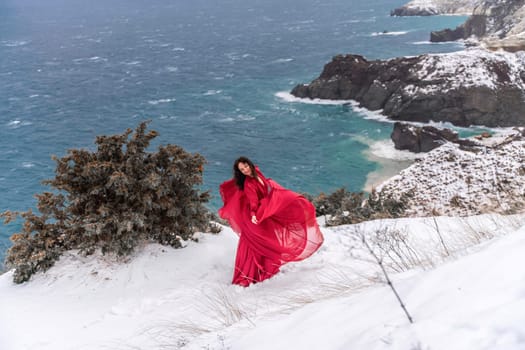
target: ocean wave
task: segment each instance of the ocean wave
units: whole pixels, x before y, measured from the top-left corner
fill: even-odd
[[[179,118],[177,116],[169,115],[161,115],[159,119],[164,120],[175,120]]]
[[[26,121],[16,120],[12,120],[7,123],[7,127],[14,129],[14,128],[18,128],[24,126],[32,125],[32,122]]]
[[[240,114],[238,115],[237,115],[235,119],[241,121],[247,121],[254,120],[257,118],[255,117],[250,115]]]
[[[23,168],[31,168],[35,166],[35,164],[31,162],[23,162],[22,165]]]
[[[255,117],[250,115],[244,114],[240,114],[233,117],[229,116],[230,117],[225,117],[217,120],[220,122],[223,123],[229,123],[239,121],[249,121],[254,120],[257,118]]]
[[[411,152],[407,150],[400,150],[396,149],[392,140],[388,139],[386,140],[375,141],[370,144],[369,152],[376,157],[387,159],[398,160],[412,160],[422,157],[419,154]]]
[[[358,19],[354,19],[337,22],[340,24],[344,24],[349,23],[349,24],[358,23],[371,23],[376,22],[376,17],[369,17],[371,18]]]
[[[17,47],[26,45],[31,41],[17,40],[8,40],[4,41],[1,41],[2,46],[9,47]]]
[[[168,66],[167,65],[166,70],[169,72],[177,72],[179,70],[178,67]]]
[[[185,51],[185,48],[181,47],[176,47],[171,50],[173,51]]]
[[[332,100],[318,99],[300,98],[293,95],[288,92],[282,91],[284,92],[276,92],[275,96],[287,102],[293,102],[309,104],[326,105],[338,105],[351,104],[356,102],[352,100]]]
[[[109,59],[98,56],[93,56],[91,57],[85,58],[81,58],[73,59],[74,64],[75,63],[90,62],[105,62]]]
[[[408,33],[408,31],[391,31],[393,32],[387,31],[383,31],[385,32],[374,32],[369,35],[372,36],[381,36],[386,35],[395,36],[404,35]]]
[[[382,114],[382,110],[377,110],[373,111],[363,107],[360,107],[358,103],[356,101],[352,101],[352,109],[357,113],[364,117],[364,119],[373,120],[374,120],[382,122],[394,123],[395,121],[388,118],[386,115]]]
[[[151,100],[147,102],[152,105],[156,105],[166,103],[174,102],[177,100],[174,98],[167,98],[165,99]]]
[[[139,65],[143,62],[136,60],[134,61],[128,61],[130,62],[124,61],[120,63],[122,64],[132,66]]]
[[[422,41],[415,41],[417,42],[412,42],[413,45],[449,45],[464,46],[464,42],[460,41],[456,41],[440,42]]]
[[[274,60],[269,63],[285,63],[290,62],[294,60],[293,58],[281,58]]]
[[[207,91],[201,95],[205,96],[208,96],[220,94],[222,93],[222,90],[209,90]]]

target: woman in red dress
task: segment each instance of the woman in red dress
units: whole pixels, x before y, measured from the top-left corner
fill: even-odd
[[[240,157],[235,162],[233,168],[233,178],[220,184],[220,192],[224,205],[219,211],[219,215],[228,221],[233,230],[240,235],[235,263],[235,269],[232,283],[245,286],[262,281],[276,274],[282,265],[288,262],[302,260],[313,254],[323,244],[323,237],[317,223],[314,206],[304,197],[290,190],[284,188],[269,178],[265,178],[258,168],[246,157]]]

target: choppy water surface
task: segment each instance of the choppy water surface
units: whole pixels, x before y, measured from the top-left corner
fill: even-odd
[[[155,144],[176,143],[193,152],[199,152],[207,158],[204,188],[210,189],[214,197],[209,207],[219,207],[218,184],[230,176],[232,161],[240,154],[252,157],[268,176],[295,190],[314,194],[344,186],[355,191],[362,189],[370,172],[378,170],[380,164],[368,158],[365,151],[373,144],[389,138],[391,124],[355,110],[349,105],[324,105],[295,102],[278,92],[289,92],[294,85],[314,79],[333,55],[341,53],[357,53],[373,59],[462,49],[458,44],[428,44],[429,31],[455,26],[463,21],[462,17],[432,17],[392,18],[388,12],[404,2],[388,0],[357,1],[335,0],[246,1],[120,0],[99,1],[61,0],[7,0],[0,3],[0,192],[0,210],[26,210],[35,206],[33,194],[46,190],[39,181],[53,177],[54,165],[51,154],[62,155],[70,148],[92,148],[96,135],[120,133],[144,120],[152,120],[150,127],[161,133]],[[7,237],[21,228],[20,222],[2,227],[0,233],[0,258],[9,244]]]

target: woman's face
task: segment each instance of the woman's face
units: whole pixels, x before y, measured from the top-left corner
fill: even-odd
[[[238,167],[238,168],[243,175],[248,176],[252,176],[251,172],[251,168],[250,167],[247,163],[241,162],[239,162]]]

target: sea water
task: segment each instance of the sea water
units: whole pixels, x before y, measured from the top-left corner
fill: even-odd
[[[296,191],[314,194],[332,191],[343,186],[352,191],[368,188],[398,162],[382,162],[381,158],[396,157],[388,140],[393,125],[378,114],[357,108],[351,103],[302,103],[288,94],[296,84],[308,82],[317,77],[334,55],[351,53],[364,55],[367,59],[382,59],[433,52],[448,52],[463,49],[459,43],[430,44],[429,31],[457,26],[466,17],[450,16],[428,17],[389,17],[390,10],[404,3],[396,0],[224,0],[220,1],[202,0],[3,0],[0,7],[0,211],[35,209],[35,194],[49,189],[40,182],[53,177],[55,164],[51,155],[64,156],[69,148],[93,149],[96,135],[119,134],[145,120],[151,120],[150,128],[161,132],[149,151],[161,144],[178,144],[188,151],[201,153],[207,160],[202,188],[212,193],[210,209],[215,210],[221,205],[217,186],[231,175],[232,161],[240,155],[251,157],[267,176]],[[10,245],[8,237],[21,229],[21,221],[0,229],[0,261]]]

